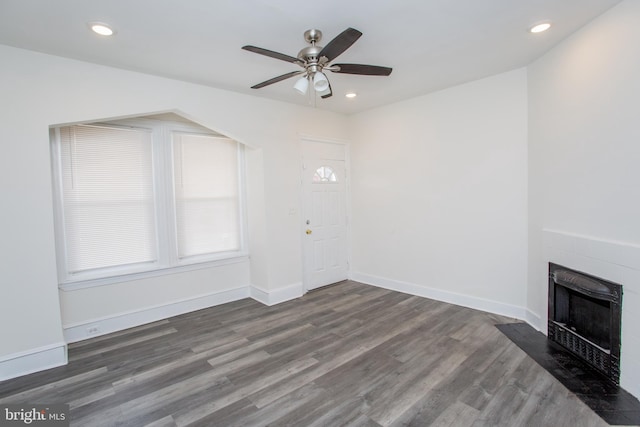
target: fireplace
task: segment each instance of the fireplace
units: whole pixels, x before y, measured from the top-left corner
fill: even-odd
[[[621,322],[622,286],[611,282],[549,262],[549,303],[548,338],[562,345],[577,357],[587,362],[616,384],[619,384],[620,368]]]

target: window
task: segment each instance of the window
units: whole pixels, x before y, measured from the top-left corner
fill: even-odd
[[[178,258],[211,253],[239,250],[240,246],[239,224],[237,220],[239,214],[238,195],[237,143],[228,139],[209,136],[173,132],[175,204],[178,248]]]
[[[337,182],[337,178],[332,168],[328,166],[321,166],[315,171],[313,178],[313,183],[333,183]]]
[[[141,119],[140,120],[69,126],[53,129],[52,138],[56,211],[56,235],[60,282],[64,284],[165,269],[235,257],[244,255],[242,201],[242,147],[237,142],[193,124]]]

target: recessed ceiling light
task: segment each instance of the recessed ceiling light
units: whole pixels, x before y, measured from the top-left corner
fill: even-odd
[[[348,92],[350,93],[346,93],[345,97],[350,98],[354,98],[358,95],[354,92]]]
[[[538,33],[543,32],[547,30],[551,27],[551,23],[547,22],[543,22],[545,23],[540,23],[535,25],[531,27],[529,31],[532,33]]]
[[[110,36],[114,34],[114,30],[106,24],[105,23],[97,22],[92,22],[88,24],[91,30],[96,33],[100,35],[106,36]]]

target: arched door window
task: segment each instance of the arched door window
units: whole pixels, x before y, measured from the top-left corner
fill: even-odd
[[[327,166],[320,166],[316,171],[313,176],[313,183],[333,183],[337,182],[337,178],[335,173],[331,167]]]

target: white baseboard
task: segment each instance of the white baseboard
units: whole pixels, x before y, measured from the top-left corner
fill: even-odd
[[[524,320],[531,326],[538,331],[542,332],[546,334],[546,327],[543,327],[542,322],[542,320],[540,316],[528,309],[526,311]]]
[[[261,288],[254,285],[251,285],[249,291],[250,297],[259,302],[265,305],[272,305],[270,304],[269,303],[269,292]]]
[[[0,359],[0,381],[1,381],[49,369],[67,364],[67,349],[65,343],[57,343],[26,351],[4,356]]]
[[[74,324],[63,325],[66,342],[71,343],[145,324],[182,314],[234,301],[249,297],[249,286],[202,295],[187,299],[178,301],[163,305],[150,307],[143,309],[90,320]]]
[[[287,301],[301,297],[304,293],[303,287],[302,283],[297,283],[269,291],[251,284],[250,289],[250,296],[257,301],[269,306],[278,304]]]
[[[357,272],[352,273],[353,280],[363,283],[387,289],[436,300],[475,309],[522,320],[527,320],[527,312],[526,308],[477,297],[469,296],[427,287],[411,283],[389,279]]]

